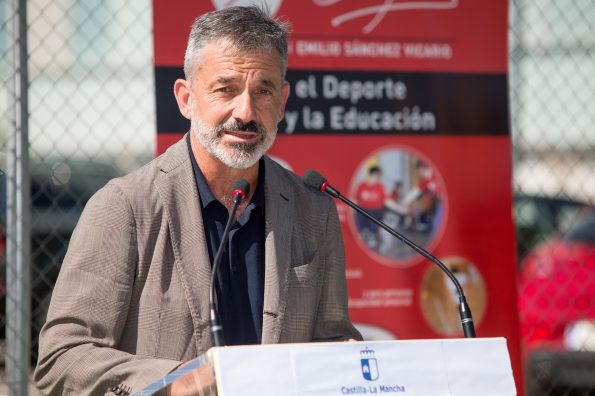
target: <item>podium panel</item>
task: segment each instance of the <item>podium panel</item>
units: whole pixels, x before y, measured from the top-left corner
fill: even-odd
[[[205,355],[182,369],[172,373],[136,395],[149,395],[157,392],[206,362],[212,367],[215,374],[216,389],[218,396],[257,396],[300,395],[309,396],[354,395],[477,396],[515,396],[516,391],[505,338],[476,338],[472,339],[453,339],[293,344],[223,347],[213,348]]]
[[[216,374],[217,388],[220,396],[248,395],[275,396],[282,394],[315,396],[342,395],[408,395],[493,396],[517,395],[505,340],[501,338],[485,339],[459,339],[371,342],[271,345],[255,347],[228,347],[211,349],[209,358]]]

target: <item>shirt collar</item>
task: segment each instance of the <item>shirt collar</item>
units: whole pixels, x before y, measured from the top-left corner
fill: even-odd
[[[196,161],[191,147],[190,132],[189,132],[186,137],[190,157],[195,177],[201,203],[202,208],[204,209],[214,202],[219,202],[210,189],[202,172]],[[249,206],[264,208],[264,193],[265,167],[264,160],[262,157],[259,161],[259,170],[257,186]]]

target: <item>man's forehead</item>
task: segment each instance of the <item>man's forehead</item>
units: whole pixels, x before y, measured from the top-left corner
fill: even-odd
[[[269,48],[253,50],[248,50],[221,44],[215,42],[204,47],[200,57],[200,62],[197,66],[198,75],[202,78],[206,78],[212,82],[232,82],[236,80],[241,80],[243,75],[247,72],[253,73],[256,78],[266,84],[274,85],[275,80],[282,80],[282,65],[280,57],[274,48]]]
[[[202,57],[215,56],[220,56],[229,58],[240,63],[243,59],[250,58],[260,58],[262,59],[267,58],[270,60],[274,60],[275,63],[281,63],[281,57],[278,51],[274,47],[270,46],[255,48],[245,48],[237,45],[227,40],[213,40],[203,47],[202,53]]]

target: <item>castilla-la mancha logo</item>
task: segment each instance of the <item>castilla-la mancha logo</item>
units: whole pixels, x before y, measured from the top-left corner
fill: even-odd
[[[217,9],[221,9],[230,7],[235,6],[244,6],[257,5],[259,6],[266,5],[266,8],[271,16],[274,16],[281,4],[282,0],[223,0],[211,0],[213,4]]]
[[[370,349],[367,347],[360,351],[360,358],[362,374],[364,378],[368,381],[376,381],[379,377],[379,372],[378,365],[374,350]]]

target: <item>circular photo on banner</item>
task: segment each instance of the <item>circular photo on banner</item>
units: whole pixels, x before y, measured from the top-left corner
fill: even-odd
[[[426,321],[436,333],[446,336],[463,336],[458,307],[460,302],[456,287],[448,276],[436,266],[430,266],[422,281],[420,297],[421,310]],[[480,273],[474,264],[461,257],[449,257],[441,261],[452,271],[462,287],[473,316],[474,323],[476,328],[482,322],[486,309],[486,291],[484,282]]]
[[[357,169],[350,184],[350,198],[362,207],[375,219],[383,222],[413,242],[428,250],[438,240],[444,226],[446,201],[444,184],[435,166],[426,158],[412,149],[399,146],[391,146],[379,150],[366,157]],[[378,226],[374,221],[354,211],[350,221],[351,229],[362,248],[379,262],[393,266],[407,266],[424,260],[410,247]]]

